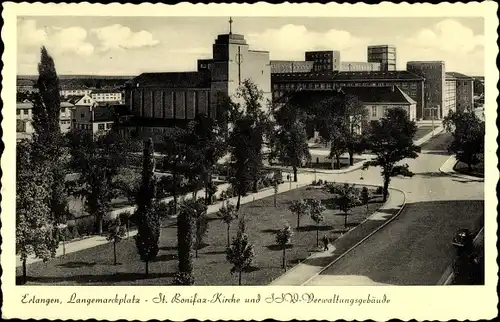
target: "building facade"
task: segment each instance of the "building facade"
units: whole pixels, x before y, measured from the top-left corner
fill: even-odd
[[[120,90],[112,89],[106,90],[108,89],[95,89],[97,90],[92,90],[89,95],[90,97],[98,103],[115,102],[121,102],[123,98],[122,97],[122,93]]]
[[[346,62],[342,61],[340,65],[340,71],[381,71],[381,63],[367,62]]]
[[[63,86],[60,91],[60,96],[63,97],[76,96],[89,95],[92,91],[92,89],[80,87],[67,87]]]
[[[96,106],[87,106],[81,105],[75,106],[72,110],[72,129],[86,130],[94,134],[103,133],[111,129],[115,121],[114,112],[108,108]]]
[[[445,65],[443,61],[411,61],[407,63],[407,70],[425,78],[425,91],[424,110],[423,119],[430,119],[434,116],[435,119],[441,119],[447,114],[451,105],[445,106],[446,94],[446,86]]]
[[[382,87],[395,86],[412,99],[415,103],[416,112],[415,110],[416,119],[422,119],[424,103],[424,78],[407,71],[395,71],[391,72],[343,72],[321,73],[291,73],[273,74],[271,79],[273,88],[273,100],[277,100],[286,93],[295,91],[304,90],[327,91],[347,87]]]
[[[271,68],[271,74],[276,73],[304,73],[313,71],[314,62],[310,61],[286,61],[270,60]]]
[[[382,71],[397,71],[397,62],[396,47],[391,45],[375,45],[373,46],[368,46],[367,51],[367,58],[368,62],[376,63],[380,63]]]
[[[34,129],[32,123],[33,111],[32,113],[33,107],[32,102],[23,102],[17,103],[16,110],[16,131],[19,137],[24,137],[28,138],[34,133]],[[61,106],[59,118],[59,122],[61,133],[66,133],[70,131],[71,127],[71,120],[72,110],[74,106],[72,104],[65,102],[61,102]]]
[[[460,73],[454,72],[446,72],[446,81],[451,82],[455,85],[455,89],[456,99],[455,97],[457,111],[462,111],[472,110],[474,107],[474,78]]]
[[[305,54],[305,61],[313,62],[313,72],[327,72],[336,71],[340,70],[341,59],[340,55],[340,51],[306,51]]]
[[[231,97],[235,102],[239,102],[237,95],[238,90],[245,80],[251,80],[263,94],[262,106],[267,108],[267,102],[271,97],[271,66],[269,58],[269,52],[250,50],[243,35],[230,33],[217,36],[213,46],[213,59],[200,59],[197,63],[198,68],[197,72],[144,73],[127,82],[125,89],[125,103],[129,108],[133,116],[123,126],[135,128],[142,135],[160,138],[169,126],[176,124],[186,124],[200,113],[204,113],[212,117],[217,117],[217,99],[219,93],[225,94]]]

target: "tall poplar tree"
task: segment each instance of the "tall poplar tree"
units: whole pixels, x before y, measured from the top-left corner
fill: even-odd
[[[141,187],[137,198],[138,204],[136,217],[136,221],[138,232],[135,238],[137,248],[141,259],[145,264],[145,274],[149,275],[149,262],[155,259],[159,250],[160,222],[159,215],[155,208],[155,199],[156,182],[154,174],[155,165],[153,143],[151,138],[147,140],[144,147],[143,158],[142,181]]]
[[[65,188],[65,165],[63,159],[63,141],[60,129],[59,119],[60,117],[60,90],[59,79],[56,70],[54,61],[47,51],[45,47],[41,47],[41,58],[38,67],[39,76],[37,82],[38,94],[34,96],[33,103],[33,110],[32,125],[35,131],[33,135],[33,158],[40,162],[39,166],[47,167],[51,181],[49,193],[49,205],[51,220],[55,222],[64,222],[67,211],[67,194]]]

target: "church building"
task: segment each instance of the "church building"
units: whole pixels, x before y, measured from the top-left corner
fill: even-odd
[[[146,136],[156,137],[155,133],[164,133],[167,127],[177,124],[184,124],[195,118],[198,113],[204,113],[217,118],[216,99],[219,93],[227,94],[237,102],[236,92],[245,79],[251,80],[264,94],[262,105],[266,106],[267,100],[271,98],[271,77],[269,52],[251,50],[243,35],[232,33],[232,19],[229,19],[230,29],[228,34],[218,35],[213,45],[213,54],[212,59],[203,59],[198,61],[198,70],[190,72],[172,72],[144,73],[127,82],[125,92],[125,103],[132,113],[132,117],[121,125],[133,127]]]

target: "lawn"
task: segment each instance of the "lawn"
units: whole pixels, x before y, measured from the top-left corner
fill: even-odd
[[[433,128],[432,126],[420,126],[417,131],[414,137],[414,140],[416,140],[420,139],[431,132],[432,132]],[[437,127],[436,125],[435,129]]]
[[[29,284],[45,283],[67,285],[83,284],[88,285],[171,285],[177,268],[177,231],[175,222],[165,222],[161,233],[160,248],[157,259],[149,267],[150,275],[146,278],[144,274],[144,264],[139,260],[133,240],[125,240],[117,245],[118,259],[119,265],[113,266],[113,250],[112,243],[68,254],[63,258],[56,258],[46,263],[38,262],[28,266]],[[287,209],[291,202],[301,198],[319,198],[329,207],[324,213],[325,222],[320,225],[320,238],[327,234],[333,242],[344,230],[344,218],[338,210],[331,209],[333,195],[321,189],[303,187],[278,195],[276,209],[273,205],[273,196],[243,205],[239,213],[245,215],[249,239],[255,246],[256,255],[253,267],[249,272],[243,275],[243,285],[266,285],[282,274],[281,261],[282,251],[277,247],[274,233],[288,222],[294,230],[291,247],[287,250],[288,267],[292,266],[316,250],[316,230],[313,221],[307,217],[301,218],[301,229],[296,229],[296,217]],[[237,285],[237,276],[230,274],[231,265],[226,262],[225,253],[227,238],[225,224],[219,220],[215,214],[210,214],[210,222],[208,234],[203,248],[199,250],[199,256],[194,263],[194,273],[196,285]],[[365,205],[354,208],[348,218],[349,228],[353,228],[366,218]],[[369,205],[368,215],[372,213],[382,205],[381,196],[374,196]],[[235,235],[237,227],[235,222],[230,231],[231,236]],[[18,267],[17,276],[22,272]]]
[[[454,170],[460,173],[477,177],[484,178],[484,160],[483,158],[480,162],[472,167],[472,171],[471,169],[470,171],[466,163],[458,161],[454,167]]]

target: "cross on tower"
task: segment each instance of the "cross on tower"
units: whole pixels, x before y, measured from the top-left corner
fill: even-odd
[[[229,22],[229,28],[230,26],[229,34],[232,34],[232,24],[233,22],[232,17],[230,17]]]

